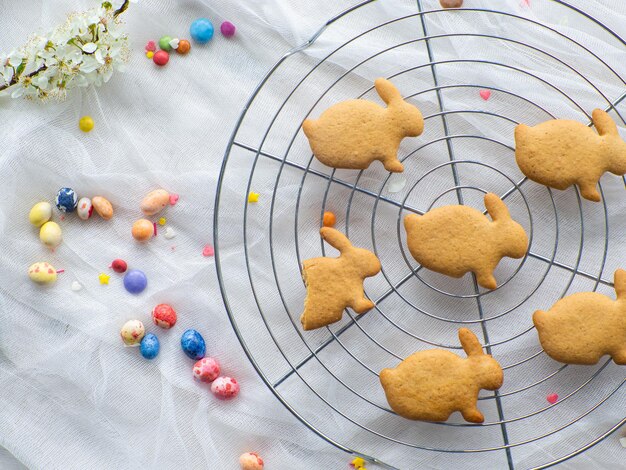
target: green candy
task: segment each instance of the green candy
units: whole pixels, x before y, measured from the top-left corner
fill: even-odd
[[[171,51],[171,47],[169,43],[173,39],[169,36],[164,36],[159,39],[159,47],[160,49],[168,52]]]

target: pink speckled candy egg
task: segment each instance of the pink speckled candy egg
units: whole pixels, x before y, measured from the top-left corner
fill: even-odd
[[[166,304],[160,304],[155,306],[152,312],[152,317],[155,324],[161,328],[168,329],[174,326],[177,320],[177,313],[170,305]]]
[[[240,456],[239,461],[242,470],[263,470],[264,466],[263,459],[255,452],[246,452]]]
[[[218,362],[215,358],[210,357],[206,357],[201,359],[194,364],[193,371],[194,378],[203,382],[212,382],[219,376],[220,372],[220,366]]]
[[[211,390],[214,395],[221,399],[228,399],[233,398],[239,394],[240,387],[236,380],[232,378],[228,377],[219,377],[214,380],[211,386]]]

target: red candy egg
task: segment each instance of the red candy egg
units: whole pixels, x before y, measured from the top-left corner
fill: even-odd
[[[155,324],[161,328],[168,329],[174,326],[177,320],[177,314],[175,310],[169,305],[165,304],[160,304],[153,308],[152,317]]]
[[[163,50],[160,50],[154,53],[153,60],[156,65],[163,66],[167,64],[169,60],[169,53]]]
[[[221,399],[228,399],[233,398],[239,394],[240,387],[236,380],[232,378],[228,377],[219,377],[214,380],[211,386],[211,390],[214,395]]]
[[[206,357],[201,359],[194,364],[193,371],[194,378],[203,382],[212,382],[219,376],[220,372],[220,368],[219,364],[217,360],[211,357]]]
[[[126,272],[127,268],[127,264],[124,260],[120,259],[116,259],[111,263],[111,267],[115,272],[119,273],[123,273]]]

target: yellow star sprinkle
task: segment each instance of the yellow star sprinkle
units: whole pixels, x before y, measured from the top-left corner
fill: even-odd
[[[365,461],[363,458],[357,457],[351,463],[352,466],[357,470],[361,469],[362,470],[366,470],[365,465],[366,462]]]
[[[166,224],[166,218],[162,217],[161,217],[158,222],[160,226],[161,225],[162,226]]]
[[[110,276],[104,273],[102,273],[98,276],[100,284],[104,285],[108,285],[109,283]]]
[[[152,51],[148,51],[146,52],[146,56],[148,59],[152,59],[154,55],[154,52]]]
[[[259,193],[250,192],[248,198],[248,202],[250,203],[254,203],[258,202],[259,198]]]

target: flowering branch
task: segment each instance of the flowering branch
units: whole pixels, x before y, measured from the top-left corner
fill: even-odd
[[[50,98],[64,99],[69,89],[77,87],[86,87],[92,84],[99,86],[109,80],[115,70],[121,70],[128,58],[127,36],[118,30],[120,21],[118,17],[127,10],[130,0],[123,0],[122,4],[115,10],[111,2],[106,1],[99,7],[83,13],[70,15],[65,24],[61,25],[45,36],[36,35],[24,46],[6,55],[0,54],[0,93],[5,90],[10,91],[13,98],[24,97],[31,98],[35,97],[45,100]]]

